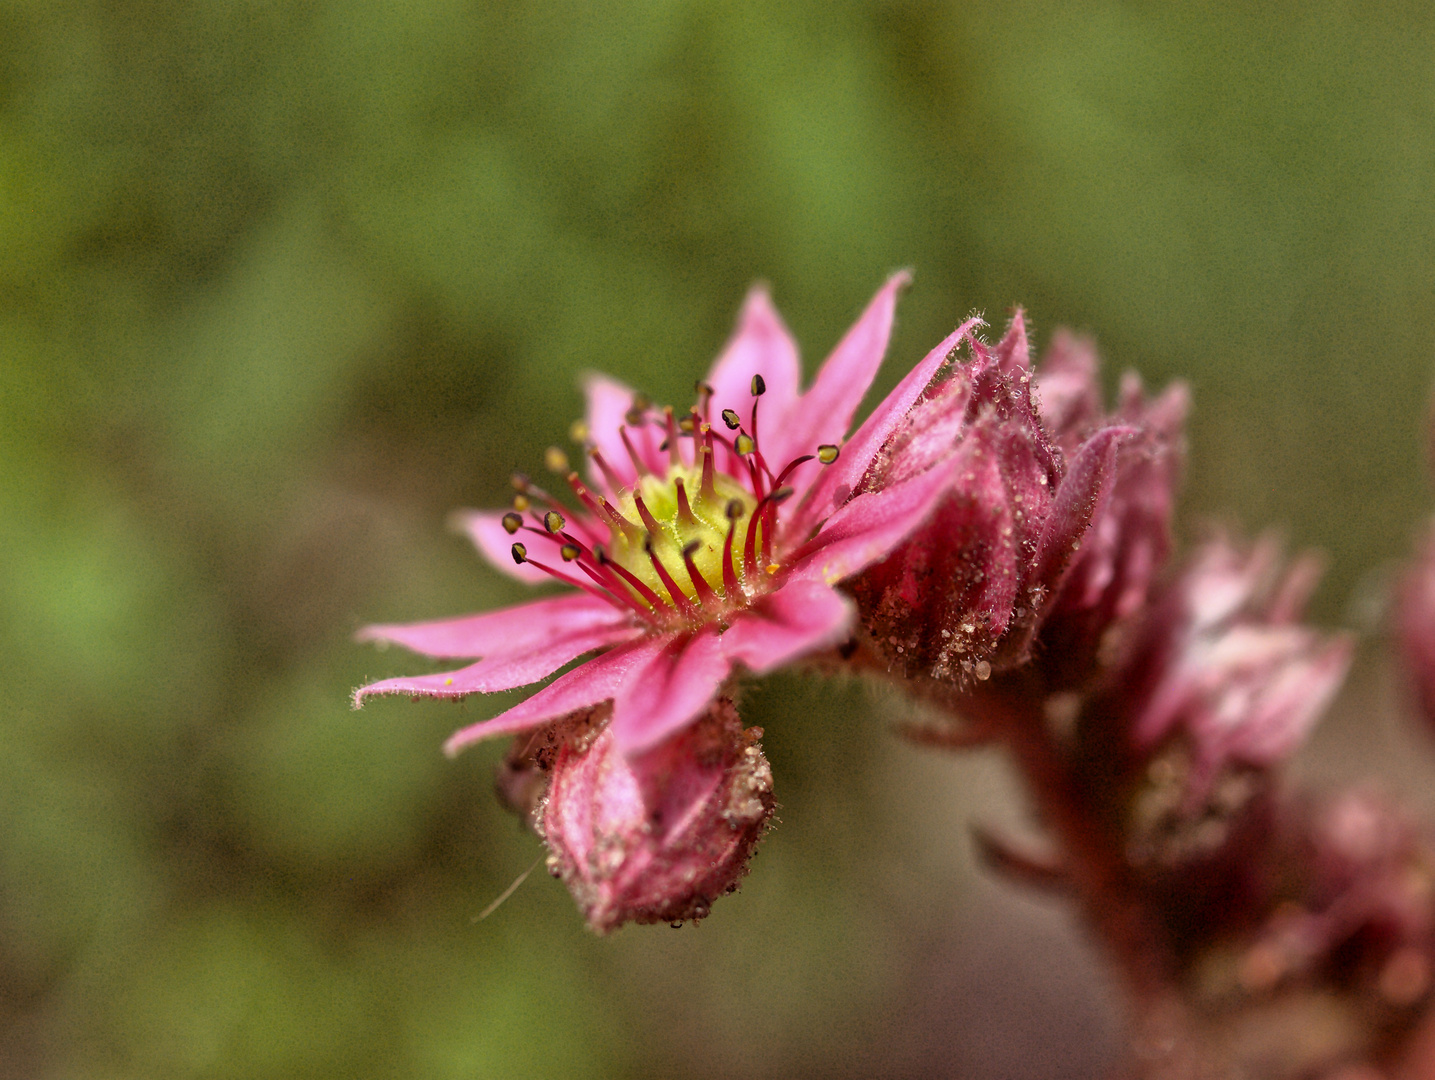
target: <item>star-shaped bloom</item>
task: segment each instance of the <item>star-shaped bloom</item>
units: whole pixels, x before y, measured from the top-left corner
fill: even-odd
[[[843,444],[854,415],[882,361],[905,274],[896,274],[882,288],[803,392],[796,346],[763,289],[750,293],[733,336],[685,413],[658,407],[606,376],[588,378],[585,436],[590,464],[588,480],[569,472],[570,501],[564,504],[521,477],[513,510],[467,513],[463,520],[477,547],[499,567],[527,582],[561,581],[570,591],[504,610],[435,622],[368,627],[360,639],[396,643],[435,658],[478,660],[452,672],[382,680],[356,690],[355,703],[380,693],[455,698],[531,685],[585,655],[596,654],[498,717],[461,729],[445,744],[449,754],[486,737],[522,732],[610,702],[613,745],[630,758],[656,746],[704,715],[735,670],[762,674],[848,639],[855,606],[836,585],[883,557],[930,513],[948,480],[945,470],[912,468],[878,490],[860,490],[862,477],[977,320],[965,322],[918,364]]]

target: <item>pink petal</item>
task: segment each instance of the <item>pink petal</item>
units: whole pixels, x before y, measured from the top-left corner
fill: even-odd
[[[356,692],[355,701],[359,705],[366,696],[382,693],[401,693],[443,697],[459,697],[475,693],[490,693],[528,685],[546,677],[583,654],[598,649],[619,644],[644,635],[643,629],[635,626],[606,626],[562,634],[524,651],[491,656],[460,670],[415,677],[399,677],[372,684]]]
[[[649,652],[644,666],[632,670],[615,692],[612,725],[618,746],[625,754],[633,755],[655,745],[691,721],[705,710],[731,669],[715,629],[708,627],[694,634],[667,638],[663,648]]]
[[[481,511],[467,510],[456,512],[451,519],[456,528],[466,534],[492,566],[509,576],[528,584],[551,583],[554,579],[549,575],[528,564],[516,564],[512,556],[512,546],[517,538],[506,531],[502,524],[505,511]]]
[[[669,639],[661,636],[646,638],[599,655],[562,676],[521,703],[491,719],[464,728],[452,735],[445,744],[445,753],[452,756],[468,745],[490,737],[522,731],[576,711],[594,706],[615,698],[625,681],[647,665]],[[402,692],[401,688],[390,692]]]
[[[707,380],[714,390],[711,414],[713,423],[724,430],[718,417],[723,409],[733,409],[748,429],[754,400],[750,390],[753,376],[760,373],[767,387],[759,408],[758,427],[759,444],[767,458],[768,436],[784,431],[798,398],[800,364],[796,345],[775,309],[765,288],[758,286],[749,292],[739,317],[736,331],[716,361]],[[779,468],[785,463],[769,458],[769,464]]]
[[[1111,427],[1098,432],[1085,442],[1075,456],[1057,491],[1037,545],[1034,569],[1028,581],[1044,585],[1049,602],[1055,601],[1066,573],[1115,471],[1116,453],[1121,440],[1135,433],[1133,428]]]
[[[836,645],[845,637],[855,608],[851,602],[831,587],[816,581],[794,580],[758,601],[747,611],[738,616],[721,638],[722,649],[730,660],[741,663],[754,674],[766,673],[800,656]]]
[[[813,383],[781,430],[769,430],[763,435],[764,449],[770,464],[778,467],[798,456],[814,453],[821,444],[840,444],[850,426],[855,413],[882,364],[891,333],[898,294],[910,281],[910,273],[903,271],[891,276],[820,368]],[[789,481],[800,494],[820,467],[814,464],[802,466]]]
[[[984,325],[980,317],[973,317],[962,324],[929,353],[886,397],[846,443],[837,462],[827,467],[791,518],[789,528],[792,535],[803,535],[832,512],[835,495],[844,496],[857,485],[881,448],[902,422],[961,341],[972,334],[976,327]]]
[[[1004,372],[1026,371],[1030,369],[1029,343],[1026,332],[1023,309],[1017,308],[1006,333],[998,345],[996,351],[996,358],[999,369]]]
[[[951,482],[949,470],[939,467],[881,491],[864,493],[850,501],[830,517],[819,534],[795,553],[796,560],[788,573],[791,580],[818,581],[831,585],[856,573],[885,556],[929,515]]]
[[[505,656],[528,650],[556,637],[602,629],[620,629],[631,622],[630,614],[585,593],[569,593],[486,613],[420,623],[372,625],[361,629],[356,636],[357,641],[394,643],[432,657],[447,659]]]
[[[586,423],[590,440],[614,472],[624,484],[631,484],[636,478],[636,472],[622,441],[620,432],[626,423],[626,413],[632,408],[635,393],[631,388],[605,375],[590,372],[581,382],[587,399]],[[592,485],[606,492],[608,486],[599,468],[590,460],[587,471]]]

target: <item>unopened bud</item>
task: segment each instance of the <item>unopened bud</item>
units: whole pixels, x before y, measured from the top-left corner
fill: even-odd
[[[568,743],[559,748],[541,818],[542,830],[556,867],[594,931],[605,933],[625,923],[679,922],[704,918],[717,898],[735,890],[774,809],[771,771],[753,732],[744,732],[732,702],[723,697],[700,720],[654,748],[629,759],[617,748],[612,730],[605,728],[589,743]]]

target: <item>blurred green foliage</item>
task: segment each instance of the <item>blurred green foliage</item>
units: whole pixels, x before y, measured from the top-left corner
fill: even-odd
[[[915,267],[883,387],[974,307],[999,328],[1012,304],[1026,304],[1040,339],[1061,322],[1095,331],[1111,366],[1195,386],[1188,512],[1280,526],[1333,556],[1323,613],[1334,618],[1364,575],[1401,554],[1426,501],[1421,462],[1435,305],[1435,17],[1424,5],[923,3],[779,4],[424,2],[5,2],[0,5],[0,877],[0,1075],[20,1077],[541,1077],[709,1075],[1084,1075],[1096,1066],[1070,1050],[1044,1067],[1029,1031],[1016,1059],[987,1066],[952,1049],[974,1039],[958,1006],[919,1025],[901,1018],[933,998],[931,957],[972,894],[960,834],[977,774],[889,745],[876,703],[857,688],[778,678],[748,696],[747,720],[765,725],[785,810],[745,889],[698,930],[630,929],[605,942],[586,935],[560,887],[538,874],[486,923],[469,921],[539,853],[488,798],[489,747],[449,764],[437,752],[446,733],[498,704],[347,707],[350,687],[417,663],[351,645],[361,622],[454,614],[520,597],[442,528],[450,507],[500,502],[511,468],[532,468],[580,409],[575,376],[596,367],[678,403],[718,349],[748,283],[766,278],[813,364],[893,267]]]

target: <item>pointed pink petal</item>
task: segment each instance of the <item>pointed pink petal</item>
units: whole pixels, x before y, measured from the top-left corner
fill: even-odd
[[[516,564],[512,556],[512,547],[517,537],[508,533],[501,524],[505,511],[480,511],[466,510],[454,513],[451,519],[455,528],[467,535],[492,566],[504,574],[528,584],[552,583],[554,578],[528,564]]]
[[[885,556],[931,513],[951,482],[949,470],[937,467],[892,487],[859,495],[833,514],[816,537],[797,551],[789,576],[790,580],[817,581],[830,585],[846,578]]]
[[[598,627],[561,634],[529,649],[492,656],[459,670],[414,677],[398,677],[371,684],[355,692],[355,704],[361,704],[364,698],[376,694],[389,693],[444,697],[459,697],[475,693],[490,693],[528,685],[546,677],[583,654],[597,649],[620,644],[645,634],[642,628],[630,625]]]
[[[586,421],[589,439],[622,482],[630,485],[636,478],[636,473],[622,441],[620,431],[626,423],[625,416],[632,406],[635,394],[631,388],[605,375],[591,372],[583,378],[582,384],[587,400]],[[606,481],[597,466],[590,461],[587,468],[590,483],[599,490],[607,491]]]
[[[618,747],[626,754],[633,755],[655,745],[687,724],[705,710],[730,670],[730,661],[725,655],[716,631],[709,626],[693,635],[666,639],[667,643],[661,650],[651,652],[641,669],[635,668],[615,692],[612,726]]]
[[[791,518],[790,533],[800,537],[832,512],[836,495],[846,496],[858,483],[884,444],[902,422],[962,340],[984,323],[978,316],[966,321],[929,353],[878,406],[846,443],[837,462],[827,467]]]
[[[721,636],[722,649],[730,660],[741,663],[754,674],[766,673],[800,656],[836,645],[845,637],[855,608],[851,602],[831,587],[816,581],[794,580],[758,601],[748,610],[739,615]]]
[[[750,390],[753,376],[760,373],[767,387],[759,408],[758,427],[759,444],[771,465],[780,468],[785,461],[779,463],[767,453],[768,437],[784,430],[798,399],[800,364],[796,345],[775,309],[765,288],[758,286],[750,291],[740,314],[736,331],[716,361],[707,381],[713,388],[712,421],[719,431],[726,430],[718,418],[723,409],[733,409],[748,429],[754,400]]]
[[[1055,601],[1066,573],[1114,473],[1117,449],[1121,441],[1135,433],[1135,428],[1111,427],[1098,432],[1085,442],[1072,460],[1070,466],[1057,491],[1037,545],[1033,571],[1029,580],[1045,586],[1049,604]]]
[[[763,437],[769,463],[778,467],[798,456],[814,453],[821,444],[840,444],[847,433],[855,413],[882,364],[891,333],[898,294],[910,281],[910,274],[904,270],[891,276],[826,360],[785,426],[776,432],[770,429]],[[802,466],[788,481],[800,494],[821,467],[814,463]]]
[[[1004,372],[1025,371],[1030,369],[1029,344],[1024,321],[1024,313],[1021,308],[1017,308],[1006,333],[997,346],[996,357],[998,368]]]
[[[490,737],[526,730],[576,711],[613,699],[634,672],[645,667],[668,639],[661,636],[655,636],[613,649],[594,658],[565,674],[521,703],[491,719],[464,728],[452,735],[444,746],[445,753],[452,756],[468,745]]]
[[[420,623],[371,625],[357,632],[356,641],[394,643],[431,657],[450,659],[506,656],[528,650],[555,637],[606,628],[622,628],[631,622],[631,614],[585,593],[569,593],[486,613]]]

